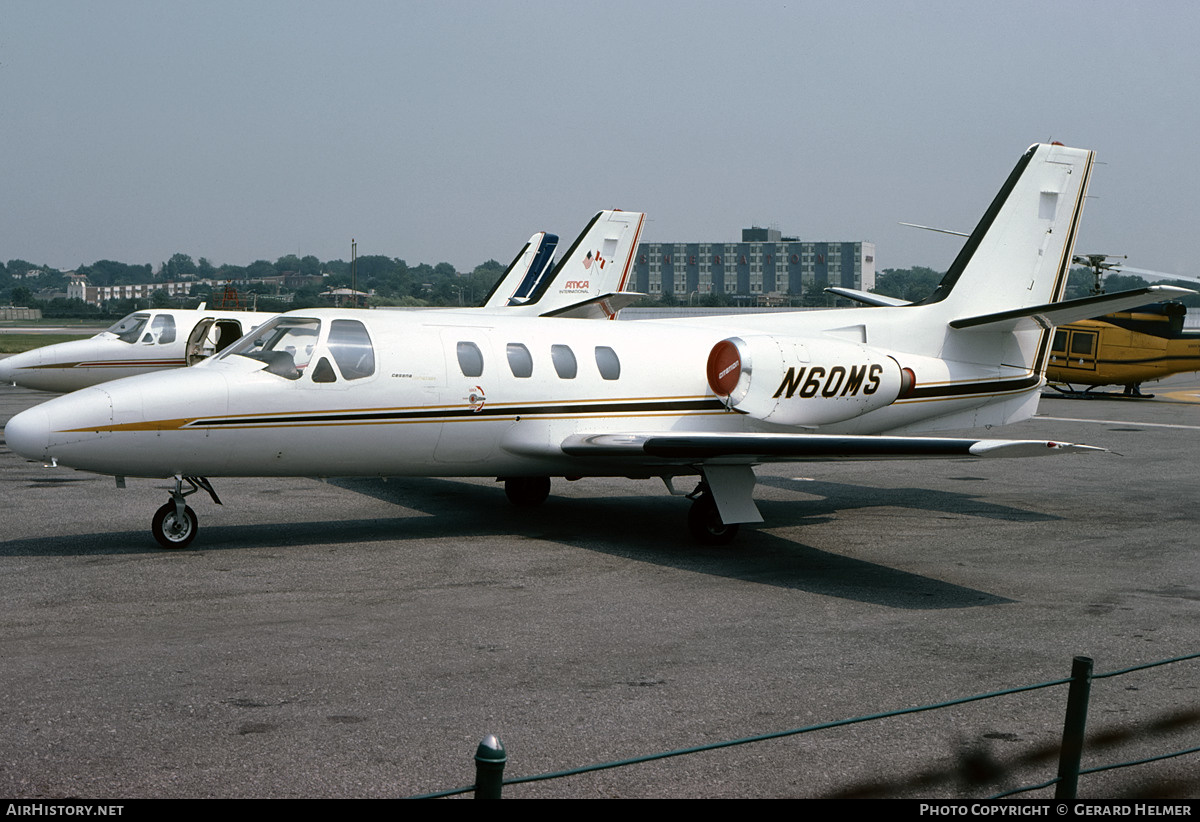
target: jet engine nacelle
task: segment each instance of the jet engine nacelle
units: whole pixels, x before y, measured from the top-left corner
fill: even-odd
[[[899,365],[892,357],[857,343],[807,338],[790,338],[763,335],[729,338],[718,342],[710,352],[707,368],[708,383],[716,395],[726,400],[731,407],[756,419],[786,425],[819,426],[851,419],[888,405],[913,387],[913,373]]]

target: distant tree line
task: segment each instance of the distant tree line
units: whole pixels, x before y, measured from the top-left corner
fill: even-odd
[[[332,300],[320,295],[333,289],[352,287],[371,294],[370,305],[469,306],[481,303],[506,267],[492,258],[463,274],[448,263],[408,265],[403,259],[371,254],[357,258],[355,279],[350,262],[339,259],[322,262],[314,256],[284,255],[273,263],[260,259],[246,266],[215,265],[202,256],[198,260],[179,252],[155,268],[150,264],[129,264],[105,259],[77,266],[73,273],[86,276],[89,286],[115,286],[208,279],[218,283],[230,280],[256,280],[292,274],[321,280],[292,289],[263,284],[238,285],[239,295],[267,310],[283,310],[331,304]],[[68,317],[122,315],[137,308],[162,307],[178,303],[162,291],[154,291],[150,297],[139,300],[115,300],[103,310],[77,299],[57,298],[39,301],[36,294],[49,290],[65,292],[69,281],[60,270],[20,259],[0,263],[0,304],[41,308],[46,316]],[[188,304],[212,299],[212,287],[198,283],[191,289]],[[279,299],[281,292],[291,299]]]
[[[159,265],[157,275],[152,264],[129,264],[105,259],[74,268],[94,286],[113,286],[189,280],[257,280],[288,274],[321,279],[291,290],[261,283],[239,286],[239,295],[265,310],[284,310],[332,304],[332,300],[321,293],[352,286],[351,263],[340,259],[321,261],[314,256],[285,255],[274,262],[260,259],[246,266],[216,265],[203,257],[196,259],[178,252]],[[480,304],[506,268],[493,258],[480,264],[469,273],[459,272],[449,263],[408,265],[404,260],[375,254],[357,258],[356,290],[371,293],[368,305],[435,306],[471,306]],[[66,292],[67,279],[60,271],[18,258],[0,264],[0,305],[39,307],[49,317],[118,317],[137,309],[179,304],[163,291],[154,291],[148,299],[111,301],[103,310],[77,299],[57,298],[39,301],[36,294],[48,290]],[[885,269],[877,275],[873,292],[913,302],[929,296],[945,274],[920,266],[902,269]],[[658,298],[644,297],[638,305],[676,306],[689,304],[711,307],[755,305],[756,297],[714,291],[682,297],[666,291]],[[787,305],[840,307],[852,304],[824,292],[822,285],[816,283],[784,296]],[[1088,268],[1071,269],[1065,297],[1069,299],[1091,295],[1095,277]],[[1143,277],[1109,273],[1103,287],[1110,292],[1146,286]],[[186,302],[190,305],[214,299],[209,286],[196,283]],[[1182,299],[1190,307],[1200,306],[1200,297],[1193,296]]]

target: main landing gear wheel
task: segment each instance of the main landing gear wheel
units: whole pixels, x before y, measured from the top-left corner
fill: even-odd
[[[510,502],[517,507],[535,507],[541,505],[549,495],[551,487],[551,481],[549,477],[512,477],[504,479],[505,493]]]
[[[175,501],[170,500],[155,512],[152,522],[152,532],[157,542],[165,549],[182,549],[187,547],[194,539],[198,531],[198,522],[194,511],[187,505],[182,505],[182,517]]]
[[[734,539],[739,529],[739,524],[725,524],[721,519],[715,500],[710,492],[705,491],[694,498],[688,514],[688,528],[693,538],[701,544],[714,546],[727,545]]]

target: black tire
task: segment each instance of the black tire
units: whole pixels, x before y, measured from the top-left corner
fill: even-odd
[[[701,544],[713,546],[727,545],[733,541],[739,530],[739,524],[726,524],[722,521],[714,499],[710,494],[705,493],[695,499],[688,513],[688,527],[693,539]]]
[[[549,477],[513,477],[504,479],[505,492],[508,499],[516,507],[535,507],[541,505],[548,498],[551,487],[551,481]]]
[[[198,531],[198,521],[193,509],[184,505],[184,517],[182,521],[178,519],[175,502],[169,501],[155,512],[152,522],[152,532],[159,545],[166,549],[183,549],[192,543]]]

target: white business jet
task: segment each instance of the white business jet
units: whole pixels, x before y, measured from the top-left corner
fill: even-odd
[[[999,425],[1028,418],[1036,409],[1052,326],[1097,313],[1146,302],[1144,293],[1061,302],[1094,153],[1056,145],[1034,145],[1024,154],[933,295],[918,304],[799,313],[728,316],[620,323],[538,316],[513,311],[477,312],[313,310],[283,314],[195,368],[131,378],[51,400],[13,417],[5,430],[9,448],[29,458],[122,477],[175,477],[174,491],[153,518],[153,536],[165,547],[185,547],[197,534],[197,518],[185,498],[203,488],[219,503],[208,478],[225,476],[494,476],[504,479],[506,494],[516,505],[540,504],[549,494],[551,477],[615,476],[662,479],[672,491],[679,477],[699,477],[688,519],[692,535],[706,543],[728,542],[741,523],[762,521],[752,498],[756,463],[853,459],[1010,457],[1100,450],[1056,442],[913,436],[929,430]],[[581,238],[556,267],[556,273],[580,281],[604,257]],[[536,312],[537,290],[521,309]]]
[[[196,310],[171,309],[136,311],[93,337],[49,345],[0,359],[0,382],[45,391],[68,392],[120,378],[178,368],[195,363],[226,348],[239,338],[276,315],[272,313],[206,310],[203,304]]]

